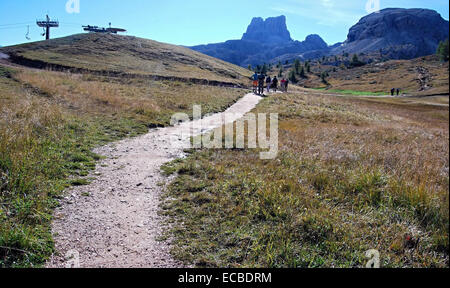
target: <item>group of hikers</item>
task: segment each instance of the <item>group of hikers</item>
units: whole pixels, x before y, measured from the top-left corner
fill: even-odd
[[[268,75],[262,74],[264,73],[260,73],[254,72],[256,73],[252,76],[253,84],[253,93],[261,95],[265,94],[264,93],[265,88],[269,94],[271,89],[277,93],[279,81],[280,83],[280,90],[284,92],[288,91],[289,80],[284,78],[280,82],[276,75],[272,78]],[[401,88],[391,88],[391,96],[396,96],[394,95],[400,96]]]
[[[264,90],[265,88],[269,94],[271,89],[275,92],[277,92],[278,88],[278,84],[280,84],[280,87],[281,91],[286,92],[288,91],[289,80],[283,78],[280,82],[276,75],[272,78],[268,75],[262,74],[264,73],[259,73],[259,75],[256,71],[255,73],[252,77],[253,81],[253,92],[256,94],[262,95],[264,94]]]
[[[395,89],[397,88],[392,88],[391,91],[391,96],[395,96],[395,92],[397,96],[400,96],[400,92],[401,90],[399,88]]]

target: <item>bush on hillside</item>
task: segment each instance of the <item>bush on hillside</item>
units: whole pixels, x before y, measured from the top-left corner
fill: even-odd
[[[437,55],[440,57],[441,61],[449,61],[449,41],[447,38],[447,40],[440,42],[440,43],[437,50]]]

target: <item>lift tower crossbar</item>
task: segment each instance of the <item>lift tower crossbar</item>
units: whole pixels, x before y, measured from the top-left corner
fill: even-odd
[[[50,38],[50,28],[54,28],[59,27],[59,22],[57,21],[51,21],[48,15],[46,15],[46,20],[40,20],[36,21],[36,22],[39,27],[41,27],[45,28],[45,32],[46,40],[49,40]]]

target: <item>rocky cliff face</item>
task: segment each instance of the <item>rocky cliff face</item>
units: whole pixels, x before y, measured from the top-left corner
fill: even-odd
[[[389,58],[400,59],[408,59],[428,55],[435,53],[439,42],[448,38],[449,32],[449,22],[443,19],[436,11],[425,9],[410,9],[390,8],[369,15],[363,18],[354,26],[350,30],[347,39],[342,46],[333,50],[333,53],[347,52],[350,53],[362,53],[378,51],[382,50],[384,55]]]
[[[248,25],[247,31],[243,36],[241,40],[246,41],[262,41],[263,43],[272,45],[290,42],[292,41],[290,34],[287,28],[285,15],[277,17],[267,18],[265,21],[261,18],[254,18],[249,26]]]

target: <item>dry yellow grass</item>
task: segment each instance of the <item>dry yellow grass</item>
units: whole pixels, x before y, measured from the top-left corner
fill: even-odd
[[[221,267],[364,267],[367,262],[364,253],[370,249],[380,250],[382,267],[448,267],[449,209],[449,141],[448,108],[419,104],[409,104],[393,99],[389,101],[324,95],[313,91],[299,90],[295,93],[272,96],[262,102],[254,112],[280,113],[280,154],[275,161],[260,161],[258,151],[221,150],[217,151],[204,150],[196,152],[186,160],[175,165],[179,175],[172,184],[164,210],[178,220],[172,234],[180,245],[190,235],[195,235],[190,243],[182,249],[175,248],[173,253],[180,259],[198,266]]]
[[[238,99],[243,94],[243,90],[237,89],[197,85],[179,82],[143,80],[118,80],[113,78],[92,76],[88,74],[76,74],[53,72],[48,71],[44,73],[40,71],[24,70],[16,75],[17,79],[38,89],[42,92],[52,96],[53,100],[71,109],[82,113],[101,114],[125,113],[141,120],[147,119],[152,120],[148,125],[168,125],[172,113],[183,112],[191,113],[193,104],[202,105],[203,109],[208,113],[223,110]]]

